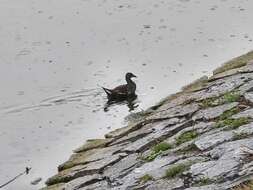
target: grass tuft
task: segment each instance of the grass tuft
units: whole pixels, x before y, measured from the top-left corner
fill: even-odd
[[[164,151],[168,150],[169,149],[173,148],[174,147],[170,144],[165,142],[162,142],[156,145],[152,148],[152,153],[151,151],[150,155],[145,158],[146,161],[151,161],[153,160]]]
[[[199,180],[197,182],[194,186],[203,186],[211,184],[213,181],[210,179],[206,177],[204,177]]]
[[[231,117],[231,116],[240,112],[240,109],[238,107],[234,107],[236,108],[233,108],[222,113],[219,118],[220,122],[222,120],[225,120]]]
[[[198,135],[198,133],[194,130],[190,131],[189,131],[182,134],[176,138],[176,145],[179,145],[185,142],[187,142],[197,137]]]
[[[227,92],[229,93],[225,93],[223,96],[223,103],[228,103],[235,102],[239,101],[239,100],[241,96],[238,92]]]
[[[238,140],[247,138],[249,135],[249,134],[242,132],[240,133],[234,133],[233,140]]]
[[[142,184],[146,183],[151,180],[153,180],[153,177],[151,175],[147,174],[143,175],[145,176],[140,177],[140,181]]]
[[[216,125],[217,128],[219,128],[227,126],[227,128],[225,129],[230,130],[237,129],[239,127],[243,125],[245,125],[251,122],[250,118],[245,117],[241,117],[236,119],[232,118],[229,118],[219,121]]]
[[[189,169],[190,165],[189,167],[189,164],[179,164],[175,166],[173,166],[167,170],[166,169],[165,177],[169,179],[182,175],[182,173],[188,169]]]
[[[224,96],[219,97],[215,97],[209,98],[202,100],[200,106],[205,109],[205,108],[212,107],[213,107],[227,103],[237,102],[239,101],[241,96],[238,92],[234,91],[230,91],[232,92],[228,92],[224,94],[222,95]]]

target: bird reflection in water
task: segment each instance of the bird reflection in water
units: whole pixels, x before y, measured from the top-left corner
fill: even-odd
[[[117,100],[108,100],[104,107],[104,111],[106,112],[109,111],[109,107],[116,105],[122,105],[124,104],[128,106],[129,110],[129,112],[134,110],[135,109],[139,106],[136,100],[137,100],[137,95],[136,95],[132,97],[128,97],[127,99]]]

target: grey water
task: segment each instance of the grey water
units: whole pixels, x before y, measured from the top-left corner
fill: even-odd
[[[22,172],[27,166],[32,167],[30,174],[22,176],[4,188],[6,190],[32,190],[42,188],[46,179],[57,173],[57,166],[68,159],[73,150],[91,138],[102,138],[107,132],[126,125],[125,118],[130,112],[126,104],[113,105],[105,112],[106,97],[100,86],[111,88],[123,83],[125,73],[130,71],[139,77],[136,80],[138,98],[135,103],[139,106],[131,113],[142,111],[172,93],[179,91],[181,87],[204,75],[210,75],[214,69],[227,60],[247,52],[253,49],[253,27],[252,23],[253,13],[253,2],[249,0],[121,0],[45,0],[41,1],[31,0],[0,0],[0,9],[0,113],[0,185],[6,182]],[[32,180],[42,178],[41,182],[36,185],[31,185]]]

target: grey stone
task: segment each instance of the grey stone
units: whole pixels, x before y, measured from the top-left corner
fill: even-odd
[[[209,152],[210,156],[214,159],[217,159],[225,155],[229,157],[230,156],[236,157],[240,159],[241,157],[241,147],[245,146],[251,148],[253,148],[253,137],[245,139],[229,142],[227,142],[216,147],[212,150]]]
[[[212,107],[202,110],[198,111],[192,118],[194,120],[209,120],[214,119],[220,116],[222,113],[235,107],[238,105],[238,102],[234,102],[232,103],[226,104],[214,107]]]
[[[245,125],[241,126],[236,130],[235,131],[236,134],[243,134],[241,133],[249,135],[253,134],[253,123],[252,123]]]
[[[150,116],[146,118],[152,120],[159,119],[165,119],[169,118],[178,117],[189,116],[196,112],[199,108],[199,105],[195,103],[191,103],[193,104],[181,105],[177,106],[172,108],[163,110],[162,108],[158,110]]]
[[[128,173],[134,169],[139,166],[140,162],[140,160],[138,158],[138,154],[131,154],[129,155],[113,165],[108,167],[103,171],[103,175],[107,177],[112,181],[117,178],[121,178],[128,174]]]
[[[248,117],[253,118],[253,109],[249,109],[245,110],[236,114],[232,116],[232,118],[237,119],[243,117]]]
[[[99,181],[95,183],[88,185],[84,187],[79,188],[78,190],[106,190],[111,189],[107,182],[104,180],[103,181]]]
[[[154,132],[154,125],[156,124],[146,124],[140,129],[136,131],[130,133],[121,138],[118,139],[110,145],[114,145],[126,142],[130,143],[142,138],[143,138],[149,134],[153,132]],[[173,118],[166,120],[166,125],[168,126],[177,124],[177,123],[181,121],[177,118]]]
[[[173,135],[179,131],[185,128],[192,123],[190,122],[186,122],[172,126],[168,127],[167,121],[163,121],[161,122],[157,122],[149,125],[153,125],[154,132],[141,139],[138,140],[126,146],[123,150],[123,151],[130,152],[140,152],[144,150],[148,147],[152,145],[157,142],[161,141],[168,137]]]
[[[240,148],[242,146],[246,146],[253,147],[253,138],[241,140],[225,143],[217,147],[210,151],[210,155],[217,160],[200,163],[197,163],[191,166],[190,173],[194,176],[201,176],[209,179],[223,181],[221,180],[226,181],[226,178],[232,178],[238,175],[238,170],[240,169],[241,165],[241,160],[242,160],[244,156],[241,151]]]
[[[111,142],[112,142],[112,139],[108,139],[110,138],[106,139],[91,139],[87,140],[85,144],[78,148],[73,151],[76,153],[83,152],[88,150],[96,148],[100,148],[104,147]]]
[[[166,167],[180,159],[180,157],[176,156],[168,156],[164,157],[156,159],[152,162],[145,163],[145,164],[137,168],[136,168],[130,173],[121,179],[122,186],[119,186],[119,189],[133,189],[134,186],[138,186],[140,178],[145,175],[148,174],[152,176],[157,179],[162,177],[165,173]]]
[[[244,96],[246,100],[252,103],[253,103],[253,92],[249,92],[244,95]]]
[[[210,82],[209,87],[201,91],[200,91],[193,93],[192,92],[191,98],[197,100],[195,101],[200,101],[205,99],[214,97],[218,97],[227,92],[229,92],[239,87],[245,83],[245,80],[248,80],[252,78],[252,73],[247,73],[249,74],[239,75],[233,75],[229,77],[216,80],[212,82]]]
[[[225,189],[220,187],[220,186],[213,184],[212,185],[208,185],[199,187],[193,187],[187,188],[184,190],[225,190]]]
[[[208,80],[214,80],[226,77],[237,74],[242,73],[246,73],[253,72],[253,64],[251,63],[252,64],[247,64],[247,65],[242,67],[229,70],[226,71],[221,73],[216,74],[209,78],[211,79]]]
[[[106,158],[83,165],[77,165],[68,169],[61,171],[59,173],[52,177],[47,180],[46,183],[48,185],[52,185],[56,183],[63,182],[68,182],[78,177],[100,173],[104,168],[113,164],[121,160],[122,159],[122,155],[120,154],[116,154],[114,155],[107,155],[107,157]]]
[[[252,79],[248,79],[251,81],[245,83],[241,86],[238,88],[238,92],[241,94],[244,94],[248,92],[252,92],[253,90],[253,80]]]
[[[206,134],[202,136],[201,136],[196,140],[194,144],[201,150],[206,150],[215,146],[226,141],[228,141],[232,139],[234,135],[233,131],[219,131],[219,132],[211,134]]]
[[[145,188],[147,190],[170,190],[174,189],[181,188],[184,186],[184,182],[183,180],[179,178],[176,178],[171,180],[165,179],[163,179],[159,180]]]
[[[60,171],[65,169],[70,168],[74,166],[82,164],[82,165],[97,161],[97,163],[100,161],[105,159],[106,160],[117,151],[121,149],[121,147],[119,146],[109,146],[111,147],[92,149],[87,151],[74,154],[69,158],[69,160],[59,166],[58,169]]]
[[[91,184],[95,183],[102,180],[102,176],[98,174],[92,174],[94,175],[89,175],[82,177],[77,178],[69,182],[64,185],[65,190],[70,190],[79,189],[88,185]]]

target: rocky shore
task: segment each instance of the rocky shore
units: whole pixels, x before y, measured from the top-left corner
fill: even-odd
[[[64,163],[58,167],[58,173],[46,181],[47,186],[42,190],[72,190],[77,189],[88,190],[104,190],[108,189],[117,190],[138,190],[142,189],[153,190],[179,190],[183,189],[192,190],[244,190],[253,188],[253,52],[249,52],[243,56],[233,59],[214,71],[211,77],[204,77],[182,89],[182,91],[166,98],[158,104],[143,112],[134,115],[128,126],[116,130],[105,135],[105,139],[93,139],[88,141],[82,146],[74,151],[73,155]]]

